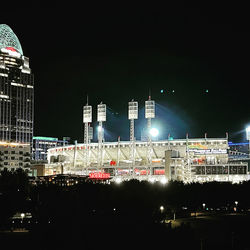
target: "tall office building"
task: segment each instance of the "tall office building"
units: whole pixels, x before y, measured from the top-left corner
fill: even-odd
[[[32,145],[33,131],[33,119],[34,101],[34,77],[29,66],[29,58],[24,56],[21,45],[16,35],[8,25],[0,24],[0,141],[10,143],[28,144]]]

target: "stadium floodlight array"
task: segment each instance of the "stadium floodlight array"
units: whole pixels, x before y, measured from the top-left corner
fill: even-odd
[[[85,167],[88,167],[89,165],[89,147],[90,139],[92,139],[90,135],[91,130],[89,124],[90,123],[92,122],[92,106],[88,105],[88,102],[83,108],[83,115],[84,131],[84,135],[85,153]],[[93,136],[93,133],[92,134]]]
[[[155,101],[151,100],[151,96],[148,97],[150,98],[146,101],[145,102],[145,117],[147,120],[147,125],[148,143],[148,161],[150,169],[150,174],[152,174],[152,150],[153,152],[152,143],[152,136],[150,132],[151,128],[151,119],[154,118],[155,118]]]
[[[100,168],[103,164],[103,149],[102,151],[103,145],[104,135],[103,122],[107,121],[106,120],[106,104],[103,104],[101,101],[101,103],[97,105],[97,120],[99,124],[98,129],[98,165]]]
[[[128,103],[128,118],[130,121],[130,153],[130,157],[132,164],[132,165],[134,169],[135,161],[135,144],[134,127],[134,120],[137,119],[138,119],[138,102],[135,102],[133,99],[132,101]],[[134,170],[133,168],[133,172],[134,174]]]

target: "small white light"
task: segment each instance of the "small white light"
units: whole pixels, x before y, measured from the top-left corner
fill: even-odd
[[[165,207],[161,206],[160,207],[161,212],[165,209],[163,208]]]
[[[122,181],[122,179],[120,178],[116,178],[115,180],[116,184],[120,184]]]
[[[169,181],[164,177],[160,179],[160,182],[164,185]]]

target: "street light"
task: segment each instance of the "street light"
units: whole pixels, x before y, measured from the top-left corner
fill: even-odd
[[[160,206],[160,208],[161,214],[164,210],[164,206]]]
[[[204,210],[206,205],[204,202],[202,205]]]
[[[235,201],[235,206],[236,204],[235,211],[236,213],[237,211],[237,209],[238,201]]]
[[[23,223],[23,219],[25,216],[25,214],[23,213],[21,213],[21,219],[22,217],[21,223]]]

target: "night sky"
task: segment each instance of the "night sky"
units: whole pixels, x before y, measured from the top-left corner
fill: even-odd
[[[190,137],[203,137],[206,131],[208,137],[225,137],[225,133],[229,132],[230,140],[236,141],[245,140],[244,128],[250,123],[249,100],[249,47],[250,41],[247,10],[235,8],[229,9],[174,9],[166,7],[155,9],[121,7],[117,8],[80,6],[71,6],[67,5],[62,7],[55,6],[45,7],[38,4],[32,6],[1,11],[0,22],[8,24],[19,38],[25,55],[30,58],[30,66],[35,76],[35,120],[34,135],[57,137],[69,136],[74,140],[83,141],[82,108],[86,103],[86,95],[89,95],[89,104],[93,105],[93,121],[96,128],[96,105],[102,102],[107,104],[108,112],[105,126],[107,142],[117,140],[117,136],[121,136],[121,140],[129,140],[129,122],[127,118],[127,102],[133,99],[139,102],[140,118],[136,123],[136,138],[140,139],[140,131],[146,124],[144,117],[144,102],[148,97],[150,89],[152,98],[156,103],[156,117],[152,124],[160,129],[160,139],[165,139],[169,133],[176,138],[183,138],[188,131]]]

